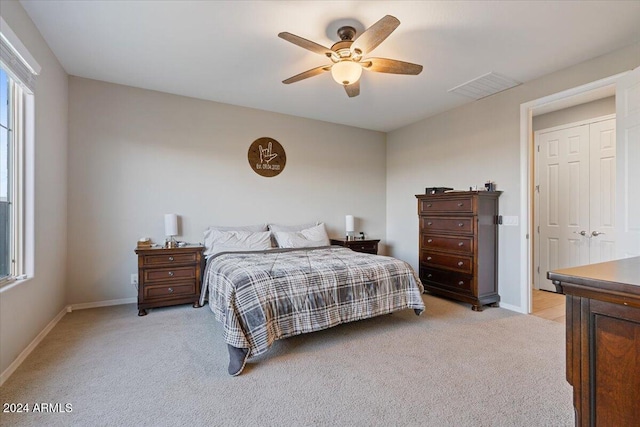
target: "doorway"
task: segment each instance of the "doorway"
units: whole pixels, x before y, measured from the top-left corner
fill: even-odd
[[[615,253],[615,202],[616,154],[615,115],[608,115],[534,131],[534,166],[535,174],[533,243],[534,289],[555,292],[555,287],[546,277],[546,271],[613,260]],[[533,118],[533,129],[537,129],[536,119],[552,117],[572,117],[587,116],[600,113],[615,113],[615,97],[610,97]],[[536,298],[533,298],[533,311],[536,311]]]

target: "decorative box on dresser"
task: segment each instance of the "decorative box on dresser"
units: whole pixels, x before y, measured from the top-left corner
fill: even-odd
[[[372,254],[378,254],[378,243],[381,241],[378,239],[357,239],[353,240],[341,239],[330,239],[331,245],[338,245],[342,246],[347,247],[357,252],[367,253]]]
[[[566,378],[573,388],[573,399],[576,426],[640,426],[640,257],[619,260],[547,272],[547,277],[552,280],[557,290],[566,295]]]
[[[417,195],[418,203],[419,227],[419,274],[426,290],[432,293],[472,304],[472,310],[481,311],[483,305],[497,305],[500,300],[497,281],[498,253],[498,199],[501,193],[497,191],[455,191],[457,192]]]
[[[200,245],[188,245],[184,247],[168,248],[139,248],[134,251],[138,256],[138,302],[139,316],[147,315],[147,308],[161,307],[180,304],[193,303],[194,308],[200,307],[199,302],[201,283],[202,261],[202,254],[204,247]]]

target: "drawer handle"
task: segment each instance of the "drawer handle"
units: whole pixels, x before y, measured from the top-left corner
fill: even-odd
[[[431,278],[432,276],[432,274],[428,274],[427,277],[427,278]]]
[[[463,205],[463,203],[461,202],[457,204],[458,207],[462,207]]]
[[[168,271],[168,275],[171,277],[175,276],[174,275],[174,272],[170,271],[169,273]]]
[[[463,242],[459,242],[458,245],[460,247],[461,247],[465,244]]]
[[[431,243],[434,241],[432,239],[428,239],[427,242],[427,243]]]
[[[459,266],[463,266],[464,262],[460,261],[456,264]]]
[[[169,293],[173,293],[174,292],[173,288],[169,287],[168,290]]]
[[[459,228],[460,227],[463,227],[464,225],[464,223],[458,223]]]
[[[459,281],[458,284],[459,285],[461,286],[464,285],[464,281]]]
[[[432,258],[433,257],[429,256],[427,258],[428,261],[432,260]]]
[[[427,222],[427,225],[430,226],[432,225],[432,222]]]
[[[430,207],[432,207],[432,205],[433,204],[429,203],[425,206]]]
[[[170,261],[174,261],[174,257],[173,256],[169,256],[168,260]]]

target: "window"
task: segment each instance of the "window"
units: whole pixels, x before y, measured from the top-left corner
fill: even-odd
[[[33,207],[34,115],[34,96],[35,76],[40,68],[4,20],[0,16],[0,181],[0,287],[17,279],[23,279],[33,274]]]

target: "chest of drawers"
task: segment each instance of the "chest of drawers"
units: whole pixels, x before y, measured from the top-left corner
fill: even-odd
[[[453,193],[418,195],[419,235],[419,275],[427,291],[436,294],[472,304],[472,310],[481,311],[483,305],[496,304],[500,301],[497,279],[498,251],[498,198],[502,192],[453,192]]]
[[[148,308],[160,307],[188,303],[193,303],[193,307],[200,307],[198,302],[200,294],[202,257],[203,247],[198,245],[190,245],[185,247],[175,248],[158,248],[138,249],[134,250],[138,256],[138,275],[139,279],[138,292],[138,302],[139,316],[145,316]]]

